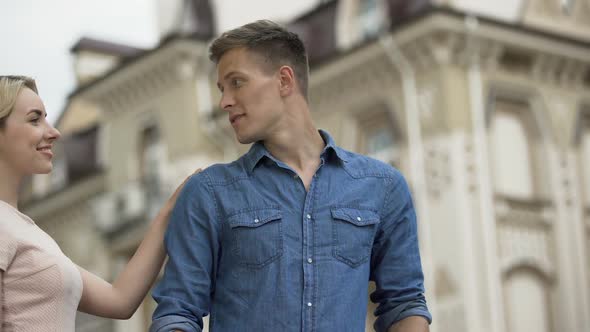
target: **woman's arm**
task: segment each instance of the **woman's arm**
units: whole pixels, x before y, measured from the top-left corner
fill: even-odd
[[[83,291],[78,310],[93,315],[117,319],[129,319],[139,306],[155,280],[161,268],[166,256],[164,244],[164,237],[170,213],[173,208],[179,193],[186,182],[188,177],[176,190],[159,212],[151,224],[145,236],[134,255],[112,285],[99,277],[79,267],[83,283]]]

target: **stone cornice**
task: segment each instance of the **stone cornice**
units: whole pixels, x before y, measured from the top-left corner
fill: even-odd
[[[483,20],[440,12],[429,16],[392,32],[381,38],[391,38],[391,45],[402,53],[416,74],[431,72],[435,68],[445,65],[467,67],[473,64],[478,64],[482,71],[492,72],[499,71],[526,78],[531,81],[579,90],[590,88],[590,44],[554,35],[549,35],[506,24],[499,24]],[[335,100],[354,92],[365,91],[369,88],[363,77],[370,77],[378,84],[390,84],[398,80],[399,74],[388,59],[387,52],[392,50],[382,46],[378,40],[374,40],[349,51],[343,52],[327,63],[313,69],[310,82],[313,102],[330,104]]]
[[[504,196],[497,196],[495,205],[496,217],[499,221],[508,221],[521,224],[533,226],[550,227],[553,225],[555,217],[555,212],[554,208],[550,202],[545,200],[527,200],[511,198]]]
[[[354,106],[350,104],[363,99],[362,94],[374,95],[380,92],[388,91],[388,87],[392,87],[398,79],[398,75],[383,52],[381,47],[377,45],[371,45],[366,48],[337,60],[312,72],[310,83],[310,93],[312,109],[319,111],[326,109],[332,109],[340,105]]]
[[[67,187],[67,188],[52,195],[45,197],[41,200],[29,203],[24,209],[24,212],[34,220],[48,219],[50,216],[75,210],[82,207],[89,199],[105,191],[106,187],[105,173],[90,177]]]
[[[435,66],[443,64],[451,64],[467,66],[477,62],[485,71],[503,70],[526,76],[535,81],[570,87],[590,88],[590,44],[570,41],[564,35],[563,40],[530,32],[515,27],[494,25],[477,19],[468,17],[462,20],[457,17],[448,16],[443,13],[439,13],[392,34],[391,38],[418,72],[430,70]]]
[[[197,71],[202,70],[210,74],[211,68],[207,55],[205,45],[189,40],[178,40],[169,43],[146,56],[109,75],[101,81],[78,94],[73,98],[84,98],[99,105],[104,112],[120,112],[145,103],[160,95],[164,91],[168,90],[185,80],[194,78]]]

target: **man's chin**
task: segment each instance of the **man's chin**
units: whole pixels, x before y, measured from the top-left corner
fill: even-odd
[[[239,135],[236,132],[236,138],[239,143],[244,144],[249,144],[253,143],[257,141],[254,137],[249,136]]]

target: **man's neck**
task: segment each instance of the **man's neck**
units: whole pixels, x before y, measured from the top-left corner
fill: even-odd
[[[318,167],[320,156],[325,146],[325,143],[318,130],[311,124],[306,126],[301,126],[300,128],[292,127],[288,130],[281,131],[271,139],[265,140],[264,144],[267,150],[276,158],[287,164],[299,173],[301,171],[306,171],[310,168]]]

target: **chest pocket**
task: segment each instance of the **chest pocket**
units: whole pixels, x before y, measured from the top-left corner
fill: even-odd
[[[253,268],[260,268],[276,260],[283,254],[282,214],[280,209],[268,208],[263,208],[239,213],[229,217],[228,222],[231,229],[231,245],[232,254],[240,265]]]
[[[337,259],[347,264],[352,267],[356,267],[366,262],[370,257],[377,224],[379,223],[379,215],[373,211],[364,209],[348,208],[332,208],[331,213],[333,221],[333,256]]]

